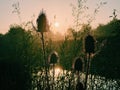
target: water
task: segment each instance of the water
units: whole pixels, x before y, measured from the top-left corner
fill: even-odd
[[[48,81],[46,80],[46,76],[45,71],[41,71],[43,72],[39,71],[36,75],[35,73],[33,77],[33,83],[32,81],[33,86],[33,90],[39,90],[36,88],[39,88],[39,85],[42,89],[40,90],[45,90],[42,88],[46,88],[47,84],[48,86],[47,82],[48,84],[49,82],[50,90],[75,90],[78,79],[78,74],[74,73],[73,72],[60,69],[57,68],[54,74],[54,75],[53,74],[52,71],[53,73],[52,69],[48,74]],[[89,75],[88,78],[87,86],[87,90],[120,90],[120,80],[108,79],[107,79],[104,77],[103,77],[96,75]],[[85,79],[85,75],[84,73],[80,73],[79,76],[79,78],[80,76],[79,81],[83,83],[84,86]],[[54,80],[53,77],[54,76]]]

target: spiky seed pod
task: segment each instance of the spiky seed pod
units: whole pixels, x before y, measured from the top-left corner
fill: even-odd
[[[74,67],[73,67],[75,71],[83,71],[83,62],[81,58],[79,57],[77,58],[76,58],[74,63]]]
[[[94,52],[95,46],[95,41],[93,37],[94,36],[89,35],[87,37],[86,35],[85,42],[85,52],[88,53],[94,53],[95,51]]]
[[[49,27],[45,13],[41,12],[39,16],[38,17],[36,23],[37,21],[37,26],[38,32],[45,32],[49,31]]]
[[[57,63],[59,57],[58,56],[57,52],[53,52],[53,54],[52,52],[49,58],[49,63],[52,64],[53,64]]]

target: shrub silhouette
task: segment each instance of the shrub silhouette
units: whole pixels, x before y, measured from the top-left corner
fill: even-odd
[[[30,86],[30,74],[29,74],[27,69],[24,68],[24,64],[23,66],[22,63],[15,61],[14,61],[7,59],[3,59],[5,60],[0,60],[0,90],[28,90],[28,89]]]

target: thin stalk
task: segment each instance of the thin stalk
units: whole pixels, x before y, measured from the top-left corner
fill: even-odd
[[[87,90],[87,84],[89,72],[90,62],[90,58],[91,54],[89,52],[89,55],[87,59],[87,62],[86,65],[87,63],[86,67],[87,66],[86,70],[85,83],[85,90]]]
[[[43,32],[41,32],[41,36],[42,36],[41,38],[42,42],[43,52],[44,62],[45,68],[46,78],[47,82],[47,86],[49,86],[48,74],[47,69],[47,65],[46,56],[45,49],[44,36]]]

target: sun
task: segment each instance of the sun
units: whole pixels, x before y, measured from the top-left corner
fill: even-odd
[[[55,22],[54,25],[55,27],[59,27],[59,23],[57,22]]]

